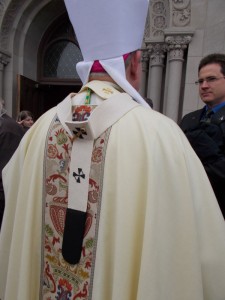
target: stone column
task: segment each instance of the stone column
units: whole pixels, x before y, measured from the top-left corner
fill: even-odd
[[[168,77],[167,87],[168,85],[167,93],[165,96],[165,103],[164,111],[165,115],[171,118],[177,122],[178,118],[179,108],[180,103],[181,85],[183,62],[184,51],[187,47],[191,40],[191,36],[183,35],[170,35],[166,36],[165,40],[168,46],[168,72],[167,79]]]
[[[4,70],[5,66],[9,63],[10,57],[10,55],[4,51],[3,52],[0,48],[0,97],[4,98],[3,97],[4,83]]]
[[[148,45],[149,52],[150,56],[149,71],[148,86],[147,97],[153,100],[153,106],[154,110],[160,111],[161,92],[162,90],[162,77],[164,65],[164,60],[165,56],[164,53],[166,48],[164,44],[157,43],[155,44],[153,43]]]

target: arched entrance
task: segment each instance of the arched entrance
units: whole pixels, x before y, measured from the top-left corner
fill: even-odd
[[[41,40],[38,51],[37,68],[37,82],[19,74],[17,80],[19,110],[31,110],[36,119],[46,111],[60,102],[71,92],[78,92],[81,86],[81,82],[76,71],[76,63],[83,59],[77,40],[72,27],[69,21],[67,14],[63,14],[61,17],[56,19],[46,31]]]

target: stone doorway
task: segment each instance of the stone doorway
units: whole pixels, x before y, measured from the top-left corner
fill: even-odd
[[[32,112],[36,121],[43,113],[44,113],[51,108],[55,106],[60,102],[70,93],[75,92],[75,93],[79,91],[81,87],[81,84],[67,85],[69,84],[47,84],[39,83],[23,76],[18,74],[17,83],[17,113],[22,110],[28,110]]]

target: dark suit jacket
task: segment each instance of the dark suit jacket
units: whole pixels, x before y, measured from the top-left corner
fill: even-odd
[[[2,181],[2,170],[9,160],[18,146],[22,137],[23,137],[24,133],[23,129],[22,128],[15,120],[8,116],[9,115],[4,114],[4,115],[0,117],[0,227],[1,229],[2,216],[3,218],[4,205],[5,205],[3,188]]]
[[[201,122],[200,119],[205,109],[201,109],[190,113],[184,116],[180,124],[181,129],[183,130],[196,153],[199,157],[202,162],[212,186],[218,201],[220,207],[225,219],[225,105],[217,112],[211,117],[211,124],[206,124]]]
[[[199,125],[201,116],[204,112],[204,108],[197,110],[187,114],[188,115],[185,115],[181,121],[180,126],[184,132],[188,130],[190,130],[190,128],[195,128]],[[224,106],[217,112],[212,116],[211,121],[214,124],[220,124],[224,123],[225,119],[225,106]]]

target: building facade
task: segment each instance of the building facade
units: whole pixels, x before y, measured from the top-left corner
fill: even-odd
[[[7,111],[15,117],[19,110],[26,109],[31,110],[37,119],[45,111],[59,102],[70,92],[79,90],[81,83],[76,72],[75,66],[78,61],[83,60],[77,41],[66,12],[63,0],[0,0],[0,95],[5,101]],[[143,44],[142,66],[143,65],[141,94],[145,97],[152,99],[155,110],[159,111],[178,122],[184,114],[202,107],[198,94],[198,88],[194,83],[197,78],[197,70],[200,59],[207,54],[215,52],[225,52],[225,0],[151,0]]]

